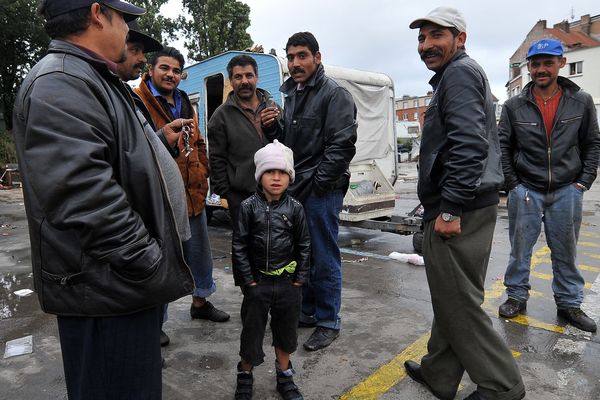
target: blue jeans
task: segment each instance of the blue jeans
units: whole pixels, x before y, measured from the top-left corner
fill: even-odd
[[[528,301],[530,286],[529,280],[532,251],[540,234],[542,222],[543,222],[546,240],[551,252],[553,275],[552,287],[556,304],[559,308],[568,307],[579,307],[583,299],[584,280],[576,265],[576,249],[582,217],[582,208],[583,192],[572,184],[550,193],[539,193],[520,185],[510,191],[508,197],[509,233],[511,252],[504,282],[509,297],[521,301]]]
[[[319,326],[335,329],[341,329],[341,322],[340,315],[342,282],[341,261],[340,251],[337,243],[339,228],[339,216],[342,206],[344,194],[340,189],[320,197],[310,195],[303,204],[311,239],[311,270],[309,284],[303,288],[303,296],[302,313],[299,319],[306,323],[315,322]]]
[[[216,291],[216,286],[212,276],[213,266],[211,249],[208,234],[206,212],[204,209],[202,213],[189,219],[191,231],[191,238],[187,241],[182,243],[183,247],[184,258],[191,270],[195,283],[195,288],[192,296],[206,298]]]
[[[201,214],[189,218],[191,233],[191,238],[182,243],[184,258],[190,269],[194,278],[195,286],[192,296],[206,298],[216,291],[216,285],[213,279],[212,274],[213,269],[212,256],[208,234],[206,212],[204,209]],[[168,304],[164,305],[163,319],[161,325],[168,320]]]

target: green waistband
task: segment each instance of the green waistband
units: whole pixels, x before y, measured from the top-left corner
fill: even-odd
[[[297,261],[293,261],[288,264],[287,265],[276,270],[270,271],[260,271],[262,274],[270,276],[279,276],[286,272],[290,274],[294,274],[297,265]]]

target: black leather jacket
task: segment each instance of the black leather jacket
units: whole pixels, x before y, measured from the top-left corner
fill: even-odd
[[[521,94],[505,101],[499,125],[499,132],[502,151],[502,160],[507,189],[512,189],[520,183],[533,190],[541,192],[550,192],[575,182],[582,184],[589,189],[596,177],[600,152],[600,138],[595,106],[592,97],[567,78],[558,77],[558,82],[563,91],[554,121],[553,131],[549,141],[546,132],[542,115],[532,95],[533,81],[526,85]]]
[[[452,59],[443,70],[436,73],[430,82],[434,90],[434,94],[426,111],[420,150],[419,167],[418,194],[424,208],[424,220],[435,219],[442,211],[461,216],[463,211],[474,210],[498,203],[499,197],[498,192],[503,183],[501,164],[501,153],[498,139],[492,93],[485,73],[481,67],[462,50],[458,50]]]
[[[260,187],[255,194],[243,201],[240,208],[238,229],[234,231],[232,246],[233,271],[235,284],[242,287],[253,281],[259,281],[261,275],[260,271],[272,271],[285,266],[294,260],[298,263],[292,281],[304,283],[308,281],[310,266],[310,238],[303,208],[301,204],[285,192],[280,200],[268,203]]]
[[[355,144],[357,139],[356,107],[351,94],[332,79],[326,76],[321,63],[314,74],[306,83],[302,91],[297,91],[297,84],[290,77],[279,89],[285,94],[284,121],[284,130],[278,129],[275,135],[269,134],[271,139],[277,138],[294,151],[295,170],[296,176],[294,184],[290,185],[289,194],[303,203],[310,194],[321,195],[337,189],[347,190],[350,175],[348,169],[350,163],[356,152]]]
[[[193,278],[184,260],[174,218],[157,160],[143,126],[134,109],[133,99],[118,77],[108,69],[107,64],[67,42],[53,40],[50,45],[48,54],[33,68],[22,84],[14,107],[14,133],[23,185],[31,245],[34,283],[42,309],[47,312],[67,316],[111,316],[131,313],[174,300],[193,291]]]

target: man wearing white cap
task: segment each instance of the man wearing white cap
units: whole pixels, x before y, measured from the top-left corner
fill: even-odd
[[[438,7],[427,15],[412,22],[409,28],[418,30],[418,53],[428,68],[436,73],[430,81],[435,93],[426,112],[420,151],[418,193],[424,208],[424,237],[423,250],[434,315],[428,350],[420,365],[408,360],[404,366],[412,379],[424,385],[439,399],[453,399],[465,370],[477,385],[477,390],[470,394],[466,399],[516,400],[524,397],[525,391],[518,368],[505,342],[494,329],[490,319],[481,307],[484,297],[484,284],[496,220],[499,197],[498,192],[503,183],[499,146],[491,91],[484,70],[465,53],[466,25],[464,18],[458,10],[447,7]]]

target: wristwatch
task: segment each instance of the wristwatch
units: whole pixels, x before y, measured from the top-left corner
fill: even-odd
[[[460,218],[459,216],[456,216],[446,212],[442,212],[441,215],[441,217],[444,222],[450,222],[456,220]]]

